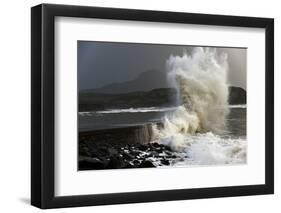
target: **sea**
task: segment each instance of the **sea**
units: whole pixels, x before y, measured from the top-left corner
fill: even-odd
[[[229,112],[225,119],[226,121],[224,130],[218,133],[210,131],[199,133],[195,133],[191,134],[187,132],[180,132],[175,135],[170,135],[167,137],[158,137],[154,142],[162,143],[171,146],[174,152],[178,154],[180,161],[175,163],[174,166],[198,166],[236,164],[245,164],[247,161],[247,124],[246,119],[247,105],[228,105]],[[169,114],[175,113],[180,107],[177,106],[173,107],[150,107],[140,108],[118,109],[111,109],[99,111],[85,112],[79,112],[78,116],[79,120],[79,132],[100,130],[102,129],[125,128],[131,126],[137,126],[164,122],[164,118]]]

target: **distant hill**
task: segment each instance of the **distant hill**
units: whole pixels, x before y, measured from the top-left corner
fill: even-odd
[[[177,94],[176,89],[172,88],[168,88],[167,83],[166,73],[155,70],[148,70],[148,71],[141,73],[137,78],[133,80],[120,83],[113,83],[100,88],[91,89],[79,91],[79,111],[91,111],[107,109],[114,108],[130,108],[162,106],[175,106]],[[229,86],[229,99],[228,101],[230,105],[241,104],[246,104],[246,91],[239,87]]]
[[[229,99],[228,101],[230,105],[241,104],[246,104],[247,95],[245,90],[243,88],[231,86],[229,88]]]
[[[150,91],[144,91],[125,93],[115,94],[95,93],[89,92],[85,92],[79,93],[79,112],[87,111],[91,111],[109,109],[135,108],[146,107],[161,107],[175,106],[176,98],[176,90],[171,88],[162,88],[158,89],[154,89]]]
[[[137,78],[133,80],[120,83],[113,83],[100,88],[84,90],[81,92],[94,93],[118,94],[131,92],[140,91],[149,91],[158,88],[167,88],[167,83],[166,74],[167,73],[156,70],[148,70],[148,71],[141,73]]]
[[[154,89],[150,91],[141,91],[125,93],[115,94],[98,93],[94,93],[89,90],[79,93],[79,111],[91,111],[109,109],[135,108],[144,107],[164,107],[175,106],[176,102],[177,94],[176,89],[172,88],[160,88],[158,89]],[[246,104],[246,92],[244,89],[237,87],[229,87],[229,105],[242,104]]]

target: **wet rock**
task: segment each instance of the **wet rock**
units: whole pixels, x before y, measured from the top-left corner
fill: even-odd
[[[142,161],[142,163],[138,166],[141,168],[152,168],[157,167],[149,160],[146,160]]]
[[[146,151],[148,147],[144,145],[140,145],[138,148],[140,149],[138,150],[145,151]]]
[[[97,148],[93,149],[93,152],[95,152],[99,154],[101,156],[103,156],[108,155],[109,151],[108,148],[104,147],[98,147],[100,148],[95,147]]]
[[[155,152],[161,153],[164,151],[160,148],[158,148],[154,150],[157,151]]]
[[[118,151],[114,148],[108,148],[108,150],[107,150],[110,155],[118,155]]]
[[[171,153],[172,149],[170,147],[162,144],[160,146],[163,150],[168,151],[170,151]]]
[[[169,164],[169,160],[165,159],[162,159],[160,162],[164,165],[169,165],[170,163]]]
[[[130,153],[131,154],[135,156],[139,156],[137,155],[141,154],[141,152],[136,150],[131,150]]]
[[[160,164],[160,166],[168,165],[175,159],[179,158],[168,146],[161,144],[156,143],[138,144],[122,144],[124,143],[109,144],[105,141],[102,143],[97,144],[93,142],[82,141],[84,142],[79,143],[79,170],[94,169],[110,169],[133,168],[150,168],[157,167],[156,165]]]
[[[131,163],[129,163],[123,168],[136,168],[138,167],[134,164],[130,162]]]
[[[159,155],[159,153],[155,151],[151,151],[150,154],[154,157],[158,157]]]
[[[122,155],[123,155],[124,159],[129,160],[133,159],[135,157],[129,153],[124,152]]]
[[[172,153],[168,151],[164,152],[167,154],[165,155],[171,156],[172,154]]]
[[[125,163],[123,160],[116,156],[112,156],[112,158],[111,156],[108,164],[107,167],[109,169],[118,169],[124,167]]]
[[[135,165],[137,165],[141,163],[137,160],[133,160],[132,163]]]
[[[152,153],[148,153],[148,154],[144,156],[147,158],[153,157]]]

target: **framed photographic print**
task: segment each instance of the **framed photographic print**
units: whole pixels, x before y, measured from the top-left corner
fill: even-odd
[[[175,200],[249,195],[272,194],[274,190],[274,39],[274,20],[269,18],[245,17],[107,8],[42,4],[31,8],[32,81],[31,204],[40,208],[51,208]]]

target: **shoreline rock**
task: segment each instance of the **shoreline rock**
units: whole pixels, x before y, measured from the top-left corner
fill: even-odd
[[[79,161],[78,170],[90,170],[113,169],[118,169],[141,168],[154,168],[160,166],[170,166],[177,156],[171,151],[170,147],[166,146],[162,144],[155,143],[139,144],[116,144],[114,145],[105,143],[103,144],[96,144],[93,142],[87,142],[83,141],[79,143]],[[175,158],[171,157],[174,156]]]

